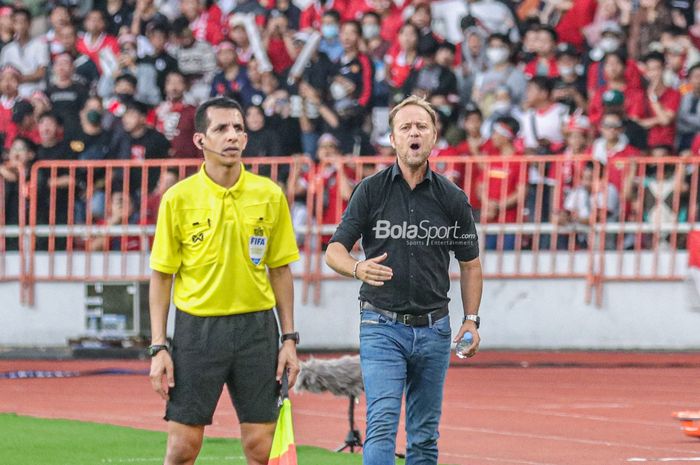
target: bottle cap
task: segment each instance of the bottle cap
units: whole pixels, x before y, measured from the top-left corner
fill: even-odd
[[[466,332],[463,336],[462,340],[470,344],[471,344],[473,340],[473,335],[470,333],[472,332]]]

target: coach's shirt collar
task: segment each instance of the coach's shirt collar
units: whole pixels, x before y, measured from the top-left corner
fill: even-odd
[[[392,177],[392,180],[394,180],[398,177],[403,178],[401,170],[399,166],[398,161],[393,164],[391,173]],[[433,174],[428,161],[427,165],[425,175],[423,180],[432,181],[433,179]]]
[[[207,174],[205,170],[205,163],[203,163],[199,171],[199,175],[205,185],[214,196],[222,199],[227,195],[231,195],[235,198],[238,198],[242,193],[245,182],[247,176],[247,172],[243,163],[240,163],[241,171],[238,179],[234,185],[228,189],[214,182]]]

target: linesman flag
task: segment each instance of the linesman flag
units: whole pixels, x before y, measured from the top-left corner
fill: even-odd
[[[281,406],[273,440],[268,465],[297,465],[297,457],[294,437],[292,416],[291,403],[288,396],[288,382],[286,372],[282,378],[281,394],[280,394]]]

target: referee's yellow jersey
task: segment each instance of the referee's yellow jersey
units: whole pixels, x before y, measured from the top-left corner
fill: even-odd
[[[213,182],[206,173],[203,165],[198,173],[174,185],[163,196],[160,204],[150,265],[153,270],[168,274],[175,274],[174,303],[181,310],[197,316],[221,316],[269,309],[275,306],[275,297],[268,278],[266,267],[276,268],[300,259],[286,198],[281,188],[270,179],[247,172],[241,163],[241,176],[233,187],[226,189]]]

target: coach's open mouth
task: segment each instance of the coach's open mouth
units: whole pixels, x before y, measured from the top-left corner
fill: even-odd
[[[413,150],[419,150],[421,146],[421,144],[417,142],[413,142],[415,143],[411,143],[409,147]]]

